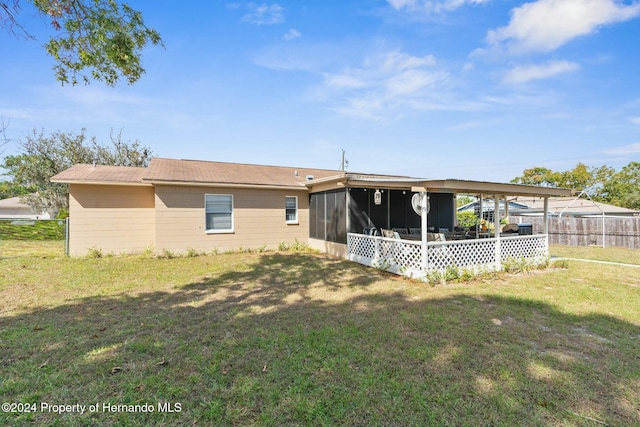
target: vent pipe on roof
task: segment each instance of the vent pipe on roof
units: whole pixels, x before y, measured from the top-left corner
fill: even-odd
[[[307,175],[306,178],[308,180],[313,180],[314,178],[314,176],[312,175]]]

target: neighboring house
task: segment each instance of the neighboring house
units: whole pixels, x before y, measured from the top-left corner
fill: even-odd
[[[548,203],[548,211],[551,216],[576,217],[602,216],[603,214],[608,217],[628,217],[640,215],[640,210],[635,210],[599,202],[596,202],[586,198],[566,197],[550,197]],[[527,205],[526,209],[513,211],[513,215],[542,215],[543,209],[543,201],[537,198],[520,197],[518,201]]]
[[[547,213],[551,216],[576,217],[583,217],[602,216],[603,214],[608,217],[630,217],[640,215],[640,210],[635,210],[598,202],[586,198],[568,197],[549,197],[547,201]],[[544,212],[544,199],[539,197],[533,197],[519,196],[509,200],[508,205],[508,214],[519,216],[542,216]],[[482,205],[482,210],[485,217],[493,217],[494,205],[492,199],[484,199]],[[478,216],[480,208],[480,201],[475,201],[459,207],[457,212],[470,211],[475,212]],[[501,211],[505,212],[504,200],[500,204]]]
[[[397,176],[355,174],[344,171],[154,158],[147,168],[77,165],[53,177],[52,181],[70,184],[69,216],[69,251],[71,255],[84,255],[92,248],[114,253],[139,252],[152,247],[159,253],[165,250],[183,253],[190,249],[202,251],[268,247],[277,248],[280,243],[298,240],[324,252],[370,265],[384,266],[386,270],[419,276],[434,268],[490,265],[497,269],[507,257],[527,257],[539,259],[548,255],[547,235],[501,237],[490,233],[460,236],[468,240],[429,242],[431,231],[444,235],[456,227],[455,194],[474,194],[480,199],[490,194],[497,203],[509,196],[535,197],[568,196],[571,190],[511,184],[458,180],[434,180]],[[395,238],[381,237],[370,232],[372,228],[394,232]]]
[[[20,201],[20,197],[9,198],[0,200],[0,219],[50,219],[49,213],[45,212],[38,212],[28,205]]]

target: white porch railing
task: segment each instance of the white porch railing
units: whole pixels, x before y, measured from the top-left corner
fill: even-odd
[[[426,260],[422,255],[422,242],[349,233],[347,240],[348,256],[350,260],[366,265],[383,269],[390,272],[416,278],[425,278],[427,273],[452,267],[460,269],[465,268],[471,268],[477,270],[499,270],[503,262],[510,258],[518,259],[524,258],[534,263],[543,263],[548,257],[548,240],[547,235],[532,235],[466,240],[457,240],[441,242],[428,242]]]

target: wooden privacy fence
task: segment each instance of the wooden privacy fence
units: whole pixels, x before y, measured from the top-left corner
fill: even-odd
[[[580,217],[549,217],[549,243],[574,246],[586,246],[590,245],[605,246],[615,246],[640,249],[640,217]],[[544,218],[540,217],[518,216],[509,216],[509,223],[523,223],[532,224],[534,233],[542,233]]]

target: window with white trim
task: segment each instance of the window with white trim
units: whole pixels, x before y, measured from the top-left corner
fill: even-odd
[[[227,194],[205,194],[205,200],[206,232],[213,233],[218,233],[233,232],[233,195]]]
[[[285,218],[287,224],[298,224],[298,200],[297,196],[285,196]]]

